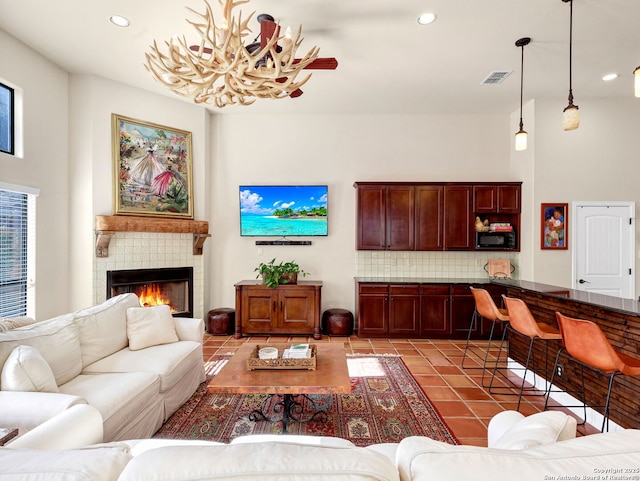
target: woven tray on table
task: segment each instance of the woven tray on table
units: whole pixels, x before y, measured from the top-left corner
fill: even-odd
[[[265,370],[283,370],[287,369],[292,370],[316,370],[317,351],[315,343],[309,345],[312,353],[310,358],[281,358],[284,350],[290,348],[292,344],[275,344],[261,345],[259,344],[255,346],[247,360],[247,370],[256,370],[260,369]],[[259,350],[264,347],[273,347],[278,349],[278,357],[275,359],[260,359],[258,355]]]

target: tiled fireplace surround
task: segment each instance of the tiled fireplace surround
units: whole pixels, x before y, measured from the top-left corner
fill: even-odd
[[[106,299],[106,271],[130,269],[141,269],[175,267],[193,267],[193,315],[197,318],[204,318],[204,270],[203,255],[193,255],[193,233],[118,232],[109,243],[109,257],[94,257],[94,299],[96,304],[102,302]]]

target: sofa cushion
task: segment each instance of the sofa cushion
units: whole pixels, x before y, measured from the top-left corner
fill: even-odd
[[[24,316],[23,317],[7,318],[0,318],[0,332],[6,332],[6,331],[18,328],[35,323],[35,319],[30,317]]]
[[[38,350],[30,346],[24,345],[19,345],[11,352],[4,365],[0,377],[0,384],[3,390],[10,391],[45,392],[59,392],[54,375],[50,367]]]
[[[106,424],[112,416],[124,419],[132,418],[159,394],[159,379],[157,375],[147,372],[134,372],[130,373],[108,373],[92,375],[82,374],[65,384],[59,386],[61,393],[72,394],[82,397],[100,412]]]
[[[497,449],[525,449],[554,443],[558,441],[575,438],[576,432],[576,419],[560,411],[544,411],[529,416],[519,421],[509,428],[491,447]]]
[[[191,370],[196,366],[202,366],[202,357],[201,344],[191,341],[181,341],[173,343],[155,346],[135,351],[124,349],[115,353],[88,366],[84,369],[83,374],[95,374],[111,372],[130,372],[145,371],[157,374],[160,378],[160,392],[165,392],[170,389]]]
[[[141,307],[129,308],[126,313],[127,323],[127,334],[130,350],[138,350],[153,346],[177,342],[179,340],[175,328],[175,323],[171,314],[170,307],[166,305],[160,305],[151,307]]]
[[[506,450],[460,445],[454,446],[424,437],[409,437],[402,440],[398,447],[396,461],[402,481],[465,480],[482,481],[511,481],[516,478],[520,481],[539,481],[543,479],[562,479],[552,477],[559,474],[570,476],[565,479],[591,479],[599,473],[611,472],[611,468],[630,467],[634,468],[638,466],[638,447],[640,443],[640,430],[625,430],[618,432],[589,435],[534,448],[521,450]]]
[[[131,307],[139,307],[140,304],[136,294],[128,293],[113,297],[100,304],[73,313],[74,321],[79,329],[79,336],[82,355],[82,368],[86,366],[124,348],[128,345],[126,330],[126,310]]]
[[[121,474],[120,481],[199,481],[217,479],[236,479],[292,481],[314,481],[347,479],[351,481],[387,481],[398,480],[398,473],[392,462],[383,456],[360,447],[334,447],[289,443],[269,442],[214,446],[172,446],[149,450],[135,457]]]
[[[57,451],[36,451],[28,449],[22,449],[0,448],[0,479],[27,481],[115,481],[132,457],[127,446],[123,444],[116,444],[112,445],[101,445],[80,449]]]
[[[71,380],[81,372],[82,364],[78,327],[73,323],[73,314],[68,314],[0,334],[0,365],[4,365],[11,352],[19,345],[26,345],[36,348],[47,362],[53,371],[57,385],[59,386]]]

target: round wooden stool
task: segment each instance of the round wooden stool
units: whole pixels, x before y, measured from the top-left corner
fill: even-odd
[[[322,326],[324,334],[336,336],[347,336],[351,335],[353,330],[354,318],[352,313],[345,309],[333,308],[324,311],[322,318]]]
[[[208,311],[207,328],[207,333],[214,335],[229,335],[234,333],[235,325],[235,310],[232,308],[219,308]]]

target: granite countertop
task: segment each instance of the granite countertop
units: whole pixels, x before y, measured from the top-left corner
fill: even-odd
[[[622,313],[640,316],[640,302],[633,299],[628,299],[572,289],[530,281],[514,279],[488,278],[432,278],[378,277],[356,277],[356,281],[360,283],[380,283],[399,284],[403,283],[420,284],[489,284],[489,283],[531,291],[550,296],[568,299],[585,304],[608,309]]]
[[[446,278],[412,277],[356,277],[356,281],[360,283],[377,283],[400,284],[404,283],[417,284],[437,284],[441,283],[446,284],[486,284],[491,283],[491,279],[487,278]]]
[[[640,304],[637,300],[622,298],[561,287],[529,281],[510,279],[495,279],[491,281],[496,284],[507,286],[540,293],[551,296],[574,300],[581,303],[605,308],[627,314],[640,315]]]

